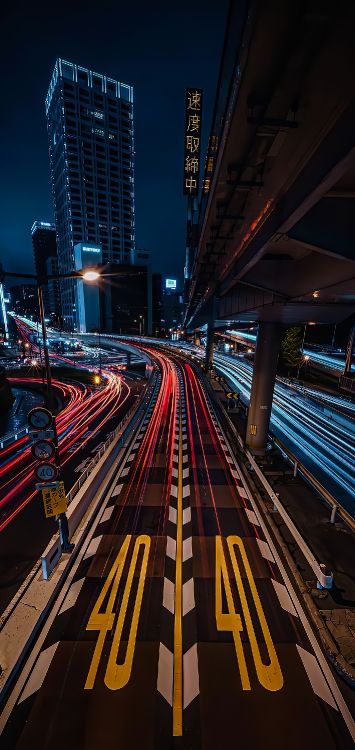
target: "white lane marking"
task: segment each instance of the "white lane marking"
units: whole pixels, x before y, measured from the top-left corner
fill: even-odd
[[[190,496],[190,487],[187,485],[182,488],[182,497],[185,498]]]
[[[126,467],[122,470],[121,475],[121,476],[125,476],[129,473],[130,467]]]
[[[113,505],[106,508],[101,518],[100,519],[100,523],[103,523],[107,521],[111,516],[115,506]]]
[[[192,537],[189,537],[189,538],[183,541],[183,562],[184,562],[192,557]]]
[[[242,486],[238,485],[237,484],[237,489],[240,496],[247,499],[248,497],[248,496],[245,489]]]
[[[120,484],[116,486],[113,491],[111,497],[119,495],[124,485],[122,484]]]
[[[283,609],[287,611],[294,616],[298,618],[298,615],[292,601],[290,596],[285,586],[281,583],[271,578],[272,583],[273,585],[280,604]]]
[[[177,559],[176,558],[176,541],[170,537],[168,536],[167,538],[166,555],[172,559],[173,560]]]
[[[177,498],[178,494],[178,487],[172,484],[171,486],[171,490],[170,492],[171,496]]]
[[[127,458],[127,462],[131,462],[135,457],[135,453],[131,453],[129,457]]]
[[[183,608],[182,612],[184,616],[193,609],[195,608],[194,588],[194,584],[193,577],[183,584],[182,591],[182,598]]]
[[[102,534],[92,539],[84,556],[84,560],[94,555],[96,552],[98,548],[102,538]]]
[[[183,525],[190,522],[191,520],[191,507],[189,507],[183,510],[182,518],[182,521]]]
[[[248,519],[250,523],[254,524],[252,525],[260,526],[260,524],[256,515],[254,511],[249,509],[245,508],[245,511]]]
[[[233,464],[233,460],[230,455],[226,455],[226,459],[229,464]]]
[[[263,557],[271,562],[275,562],[273,555],[269,546],[266,542],[257,538],[256,540],[259,547],[260,552]]]
[[[173,681],[173,654],[160,642],[159,650],[158,671],[157,688],[160,693],[172,707]]]
[[[199,695],[199,678],[198,663],[197,644],[195,644],[183,655],[183,668],[184,690],[184,709]]]
[[[18,702],[19,704],[41,688],[60,641],[57,642],[40,653],[39,657],[32,671]]]
[[[165,577],[164,577],[163,600],[163,606],[173,614],[174,614],[175,588],[175,584]]]
[[[187,463],[189,459],[188,456],[188,454],[186,454],[182,456],[182,461],[183,463]]]
[[[182,450],[188,451],[187,450],[188,447],[187,442],[184,442],[182,445]]]
[[[174,453],[173,456],[173,462],[177,463],[177,465],[179,460],[178,453]]]
[[[231,473],[233,477],[233,478],[238,479],[240,478],[239,474],[235,469],[231,469]]]
[[[185,479],[189,477],[189,468],[184,468],[182,474],[182,478]]]
[[[174,468],[172,468],[172,475],[174,478],[178,478],[178,469]]]
[[[133,445],[133,450],[137,449],[138,448],[140,444],[140,439],[139,441],[135,441],[137,442]]]
[[[336,710],[339,710],[335,702],[332,694],[326,681],[315,656],[298,645],[296,643],[296,647],[312,687],[316,695],[326,702]]]
[[[82,587],[85,580],[85,578],[83,577],[72,584],[68,592],[60,610],[59,613],[60,614],[74,606],[80,593]]]
[[[177,510],[171,506],[169,506],[169,521],[175,524],[177,523]]]

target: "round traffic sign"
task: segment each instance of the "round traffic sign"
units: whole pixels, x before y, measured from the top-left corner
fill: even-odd
[[[31,427],[36,430],[40,430],[47,429],[51,425],[52,419],[52,415],[50,411],[43,407],[36,407],[30,411],[28,415],[28,421]]]
[[[57,468],[54,464],[48,463],[42,463],[35,467],[35,474],[38,480],[42,482],[45,481],[52,481],[57,478],[58,472]]]
[[[49,459],[53,457],[55,452],[55,447],[53,442],[49,440],[39,440],[33,444],[31,448],[32,453],[36,459]]]

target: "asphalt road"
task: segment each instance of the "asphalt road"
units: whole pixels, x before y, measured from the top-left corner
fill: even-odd
[[[36,463],[29,450],[27,437],[0,452],[0,475],[1,479],[0,500],[0,614],[3,612],[41,554],[57,529],[57,524],[54,518],[46,519],[40,494],[35,489],[34,467]],[[70,387],[74,393],[74,397],[65,410],[58,415],[57,420],[60,441],[61,473],[66,492],[70,490],[109,434],[132,405],[142,385],[127,378],[116,393],[114,381],[95,391],[78,382]]]
[[[69,576],[1,714],[1,748],[26,750],[30,748],[72,749],[121,748],[128,750],[162,748],[214,749],[267,747],[282,750],[351,748],[354,724],[284,568],[236,466],[197,374],[189,364],[159,353],[161,387],[155,404],[150,408],[125,463],[117,472],[102,512]]]

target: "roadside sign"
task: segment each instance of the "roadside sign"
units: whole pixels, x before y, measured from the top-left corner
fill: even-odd
[[[55,436],[55,434],[53,430],[42,430],[44,431],[34,432],[30,432],[29,434],[29,438],[32,443],[35,441],[40,440],[54,440]]]
[[[58,470],[55,464],[44,462],[35,467],[35,475],[39,482],[45,482],[47,481],[52,482],[56,479],[58,474]]]
[[[36,407],[29,412],[28,417],[28,421],[33,430],[45,430],[51,425],[53,417],[50,411],[43,407]]]
[[[232,399],[237,400],[239,397],[239,393],[235,392],[228,392],[227,391],[226,396],[228,399]]]
[[[56,488],[48,488],[42,489],[42,495],[44,507],[46,518],[54,516],[66,512],[67,508],[67,502],[65,494],[64,483],[59,481],[59,486]]]
[[[55,452],[55,448],[54,443],[49,440],[39,440],[31,446],[31,451],[35,458],[40,459],[49,459],[53,457]]]

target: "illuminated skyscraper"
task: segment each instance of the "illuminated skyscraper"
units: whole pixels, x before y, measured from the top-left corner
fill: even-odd
[[[58,58],[56,62],[46,101],[46,106],[52,186],[57,234],[58,264],[60,274],[74,270],[74,246],[81,242],[99,244],[102,248],[102,262],[133,263],[135,237],[134,196],[133,87]],[[62,285],[62,313],[68,328],[78,325],[73,281],[64,281]]]

